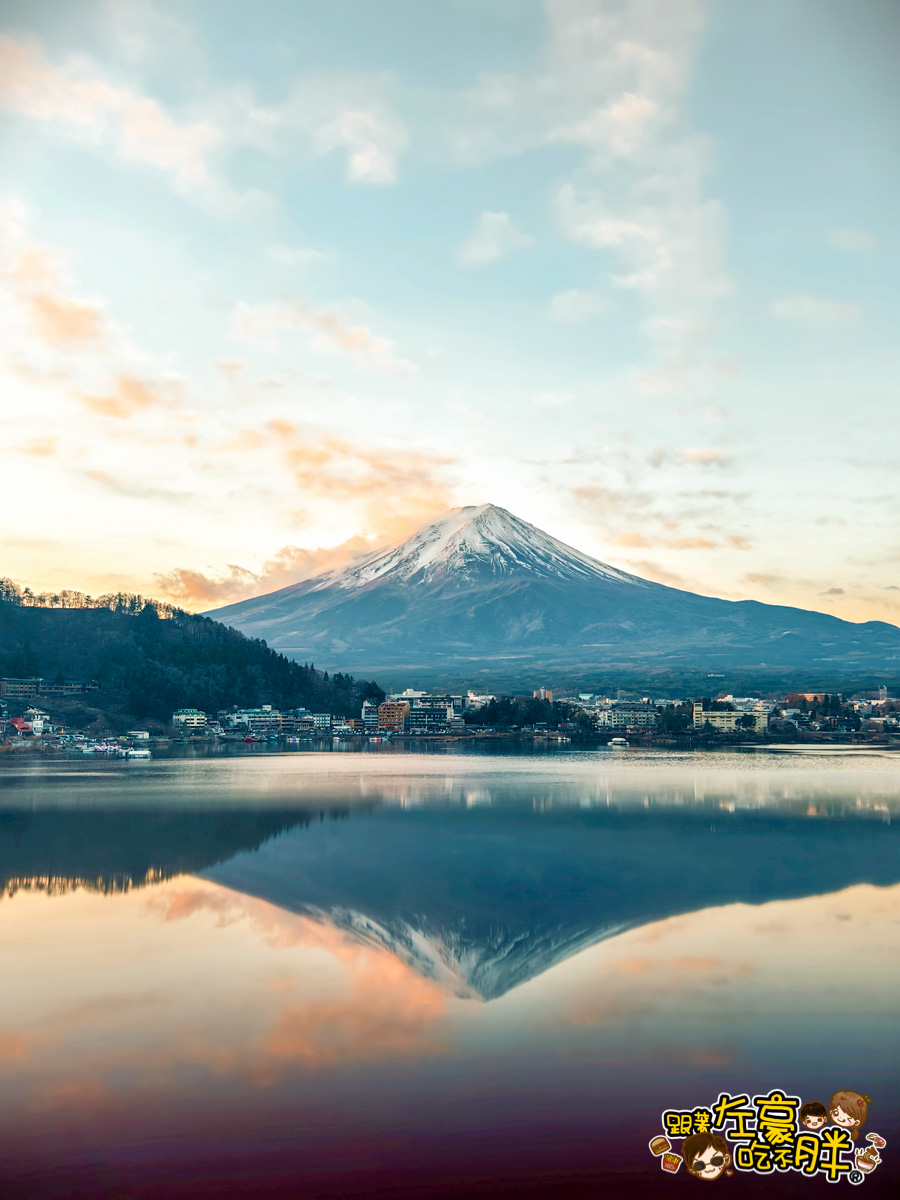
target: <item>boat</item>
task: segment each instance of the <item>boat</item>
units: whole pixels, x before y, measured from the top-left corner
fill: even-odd
[[[620,749],[629,747],[629,743],[624,737],[614,737],[606,744],[610,747]]]
[[[150,749],[142,749],[130,748],[125,751],[125,757],[128,759],[135,759],[144,760],[149,759],[152,757]]]

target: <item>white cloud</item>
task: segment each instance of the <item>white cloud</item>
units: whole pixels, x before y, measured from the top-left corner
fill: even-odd
[[[655,366],[682,368],[689,351],[696,359],[697,349],[691,330],[711,326],[716,301],[732,287],[724,266],[727,217],[723,205],[703,193],[711,143],[691,128],[684,101],[705,30],[705,0],[623,0],[613,5],[594,0],[545,0],[550,35],[543,58],[536,68],[516,73],[485,75],[459,102],[454,143],[459,154],[471,160],[500,157],[552,145],[571,145],[584,151],[583,163],[556,188],[556,214],[563,237],[601,253],[613,286],[636,293],[651,317],[668,323],[664,339],[651,334]],[[575,298],[559,301],[560,314],[580,308]]]
[[[87,143],[113,149],[123,159],[152,166],[168,175],[179,192],[219,201],[236,199],[211,171],[211,158],[224,139],[221,129],[207,120],[178,122],[156,100],[131,87],[107,80],[93,64],[81,59],[71,59],[63,67],[50,63],[39,47],[0,35],[0,104],[30,119],[51,124],[56,131]]]
[[[592,292],[575,289],[571,289],[552,296],[550,303],[550,311],[552,318],[556,321],[567,323],[577,323],[582,322],[604,311],[607,306],[603,298]]]
[[[831,301],[808,295],[799,295],[777,301],[772,308],[776,316],[804,323],[821,324],[851,323],[860,319],[861,311],[856,305]]]
[[[534,244],[533,239],[518,229],[512,221],[508,213],[484,211],[481,215],[474,230],[459,249],[459,258],[463,265],[473,267],[483,266],[501,260],[517,250],[525,249]]]
[[[349,183],[386,185],[396,181],[399,160],[409,141],[407,129],[390,104],[391,81],[387,78],[355,75],[311,76],[298,81],[281,104],[264,106],[246,84],[207,92],[193,120],[181,120],[131,82],[112,76],[85,58],[70,58],[60,65],[50,62],[39,45],[0,35],[0,106],[52,128],[53,132],[115,153],[121,159],[154,167],[167,175],[178,192],[209,204],[231,209],[258,204],[262,197],[253,190],[243,197],[232,190],[217,169],[217,158],[242,145],[253,145],[275,155],[297,157],[299,148],[315,159],[343,151]],[[127,58],[142,58],[150,49],[157,14],[153,6],[138,4],[128,15],[137,19],[137,28],[126,22],[123,49]]]
[[[264,107],[248,89],[230,92],[225,106],[229,111],[229,125],[240,139],[278,154],[290,154],[293,160],[304,149],[315,157],[326,157],[334,153],[344,153],[346,180],[353,184],[384,185],[396,182],[400,159],[409,144],[409,132],[393,107],[393,82],[386,76],[340,74],[310,76],[295,83],[283,102]]]
[[[828,243],[836,249],[846,252],[860,252],[871,251],[877,248],[877,242],[872,235],[862,230],[849,228],[831,230],[827,236]]]
[[[398,356],[392,340],[374,335],[365,325],[354,325],[336,309],[317,309],[306,300],[296,299],[286,303],[275,302],[256,306],[239,301],[234,316],[234,335],[242,339],[256,341],[264,345],[275,344],[282,331],[300,331],[309,335],[313,347],[321,352],[341,354],[376,372],[392,374],[412,374],[418,370],[415,364]]]

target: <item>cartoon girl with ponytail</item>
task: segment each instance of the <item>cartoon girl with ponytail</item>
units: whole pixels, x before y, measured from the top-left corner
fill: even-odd
[[[863,1094],[850,1090],[842,1090],[832,1094],[828,1107],[829,1115],[833,1123],[848,1130],[852,1140],[857,1141],[859,1130],[867,1119],[868,1109],[871,1099],[868,1094]]]

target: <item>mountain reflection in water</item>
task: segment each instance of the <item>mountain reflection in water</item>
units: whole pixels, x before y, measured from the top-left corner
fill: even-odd
[[[663,1106],[713,1101],[719,1090],[789,1086],[819,1099],[845,1085],[878,1094],[879,1133],[898,1126],[896,990],[900,987],[900,776],[888,769],[735,769],[681,762],[630,764],[601,778],[583,766],[444,762],[326,763],[312,757],[244,763],[160,764],[144,774],[23,773],[0,780],[0,948],[7,976],[0,1028],[0,1061],[8,1084],[0,1105],[0,1195],[70,1196],[344,1195],[583,1194],[616,1179],[625,1194],[649,1194],[658,1186],[658,1165],[645,1151]],[[889,1181],[889,1163],[865,1185],[879,1193]]]

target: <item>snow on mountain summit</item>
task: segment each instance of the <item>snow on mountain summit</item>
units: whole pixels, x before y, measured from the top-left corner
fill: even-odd
[[[347,568],[326,573],[316,583],[314,589],[337,587],[348,589],[361,588],[388,576],[396,580],[429,582],[438,577],[469,579],[486,574],[506,576],[515,571],[561,580],[598,578],[636,584],[644,582],[576,550],[498,506],[485,504],[453,509],[426,525],[399,547],[379,550]]]

